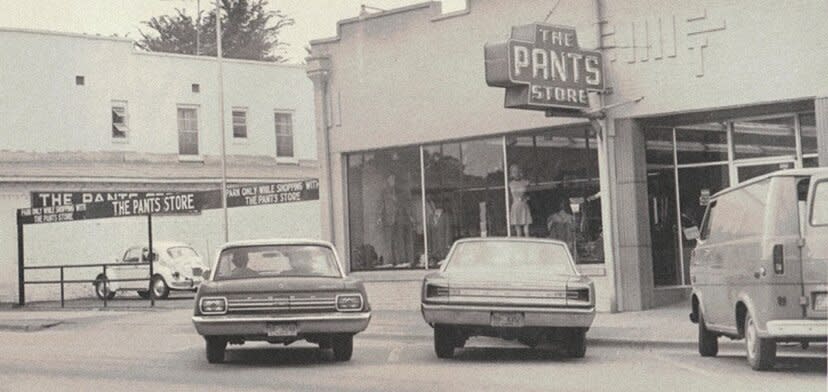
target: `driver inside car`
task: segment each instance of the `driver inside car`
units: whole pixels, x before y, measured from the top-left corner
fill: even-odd
[[[248,254],[245,252],[241,252],[233,254],[232,261],[234,267],[231,273],[231,277],[236,278],[243,278],[252,277],[258,275],[257,272],[247,267],[249,260]]]

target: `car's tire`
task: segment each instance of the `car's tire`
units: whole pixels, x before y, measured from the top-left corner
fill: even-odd
[[[586,328],[571,328],[567,336],[567,340],[565,343],[565,349],[566,355],[572,358],[584,358],[586,351]]]
[[[150,284],[150,293],[154,299],[166,299],[169,295],[170,290],[163,277],[159,276],[152,277]]]
[[[150,292],[147,290],[138,290],[137,293],[141,299],[149,299],[150,297]]]
[[[205,336],[206,348],[206,358],[209,363],[220,363],[224,362],[227,343],[227,340],[221,337],[209,336]]]
[[[435,352],[438,358],[449,358],[453,357],[456,346],[456,341],[455,332],[452,327],[443,325],[434,325],[434,346]]]
[[[758,329],[750,313],[746,313],[744,320],[744,330],[748,363],[751,365],[752,369],[759,371],[771,369],[774,365],[776,354],[776,342],[772,339],[759,338],[758,333]]]
[[[101,275],[96,278],[94,285],[94,290],[97,297],[102,300],[106,299],[107,300],[113,299],[115,295],[115,291],[111,290],[106,282],[109,280],[106,276]]]
[[[698,317],[698,351],[702,357],[715,357],[718,352],[718,335],[715,333],[707,329],[706,326],[703,314],[699,310]]]
[[[353,335],[349,334],[343,334],[334,336],[331,343],[335,360],[341,362],[350,360],[352,356],[353,350]]]

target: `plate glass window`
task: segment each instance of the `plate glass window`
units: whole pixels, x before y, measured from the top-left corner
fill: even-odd
[[[179,155],[198,155],[198,117],[196,108],[185,108],[179,107],[177,120],[178,124],[179,146]]]
[[[118,140],[125,140],[128,136],[127,106],[125,102],[114,101],[111,106],[111,111],[112,121],[111,119],[112,138]]]
[[[794,116],[785,116],[755,120],[743,120],[733,122],[733,138],[735,159],[756,158],[779,156],[796,156],[796,144]]]
[[[247,138],[247,130],[246,111],[242,109],[235,109],[232,111],[233,125],[233,138]]]
[[[277,157],[286,157],[290,158],[294,157],[293,125],[292,122],[292,114],[284,112],[275,112],[274,115],[275,130],[276,136],[276,147]]]

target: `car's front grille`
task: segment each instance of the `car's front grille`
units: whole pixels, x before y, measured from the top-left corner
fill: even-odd
[[[335,296],[329,295],[281,295],[279,296],[255,296],[232,298],[228,299],[228,312],[310,312],[336,311],[336,303]]]

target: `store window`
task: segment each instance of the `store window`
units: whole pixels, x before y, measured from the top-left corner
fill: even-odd
[[[420,156],[418,147],[403,148],[351,154],[347,155],[348,206],[351,266],[352,270],[362,270],[424,267],[421,193],[420,180]]]
[[[436,265],[447,255],[448,251],[455,240],[468,237],[507,236],[503,165],[503,149],[502,138],[487,139],[432,145],[423,147],[425,194],[425,211],[426,223],[425,227],[428,237],[428,252],[430,265]]]
[[[794,116],[786,116],[754,120],[741,120],[733,122],[733,131],[734,153],[735,159],[760,158],[779,156],[796,156],[796,142]]]
[[[604,262],[600,194],[596,140],[589,136],[589,127],[575,127],[530,135],[506,138],[507,147],[509,200],[509,221],[511,225],[511,235],[553,238],[566,242],[578,264],[599,263]]]
[[[687,127],[681,127],[676,129],[676,153],[679,164],[710,162],[726,162],[728,159],[728,147],[727,132],[725,124],[719,123],[708,123]]]

